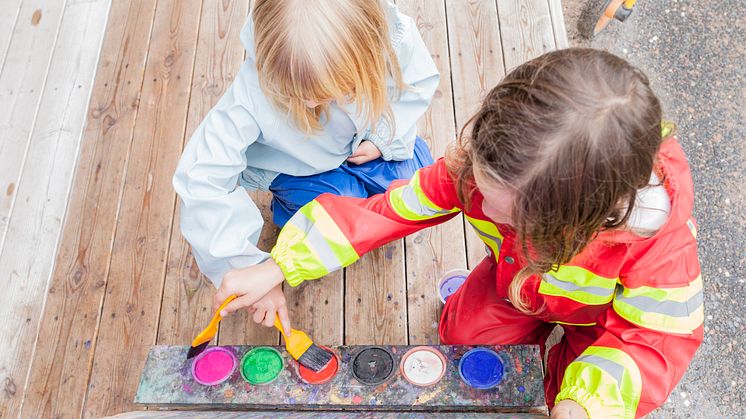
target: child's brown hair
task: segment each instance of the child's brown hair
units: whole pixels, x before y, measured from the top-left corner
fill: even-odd
[[[467,136],[463,128],[457,146],[448,152],[447,164],[456,181],[460,199],[468,206],[474,187],[474,172],[478,171],[480,177],[516,191],[512,217],[514,227],[522,243],[526,266],[511,283],[509,294],[514,305],[524,311],[531,311],[521,296],[522,285],[530,275],[544,273],[572,259],[602,230],[624,227],[636,200],[636,191],[648,185],[657,152],[661,144],[661,107],[644,74],[621,58],[600,50],[574,48],[547,53],[514,69],[487,95],[480,110],[466,125],[472,128]]]

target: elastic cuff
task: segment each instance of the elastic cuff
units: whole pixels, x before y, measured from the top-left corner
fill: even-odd
[[[283,241],[278,241],[278,242],[271,251],[271,256],[275,262],[280,267],[286,281],[290,286],[295,287],[301,284],[304,280],[297,270],[292,257],[289,256],[289,246]]]
[[[564,387],[557,395],[555,399],[555,407],[560,401],[569,399],[574,401],[584,408],[589,419],[602,418],[604,410],[602,401],[594,395],[590,393],[584,388],[575,386],[577,387]]]
[[[391,161],[393,158],[393,153],[390,146],[386,143],[389,141],[382,139],[382,138],[372,134],[370,134],[367,139],[367,140],[372,142],[380,151],[382,155],[381,158],[386,161]]]

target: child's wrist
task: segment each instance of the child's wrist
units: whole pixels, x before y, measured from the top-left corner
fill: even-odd
[[[279,285],[284,281],[285,277],[284,273],[281,268],[273,258],[269,258],[265,263],[267,265],[267,269],[269,270],[268,274],[272,280],[273,285]]]

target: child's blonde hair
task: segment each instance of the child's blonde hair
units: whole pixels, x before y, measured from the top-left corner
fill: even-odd
[[[647,187],[662,140],[660,104],[643,73],[619,57],[600,50],[574,48],[547,53],[516,68],[487,95],[481,108],[469,123],[470,133],[462,131],[458,145],[445,158],[456,181],[460,199],[469,204],[474,187],[474,171],[497,184],[508,186],[517,192],[511,222],[522,243],[525,266],[510,283],[509,294],[512,304],[524,312],[532,312],[522,292],[524,283],[532,275],[540,275],[568,262],[585,248],[600,231],[624,227],[635,204],[638,189]]]
[[[309,134],[320,131],[322,127],[322,117],[328,117],[329,100],[344,100],[348,103],[356,102],[359,113],[375,132],[376,122],[383,118],[394,132],[390,103],[390,98],[399,94],[404,87],[399,64],[390,38],[385,1],[380,0],[256,0],[253,11],[257,61],[260,84],[264,92],[277,107],[286,111],[299,129]],[[309,108],[303,101],[313,101],[321,103],[316,108]],[[393,91],[389,91],[386,83],[389,76],[393,81]]]

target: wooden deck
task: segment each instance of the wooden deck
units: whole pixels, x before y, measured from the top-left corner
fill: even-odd
[[[209,321],[213,286],[200,274],[178,229],[178,204],[170,181],[185,141],[230,82],[245,56],[238,34],[250,8],[249,0],[97,0],[81,1],[3,0],[0,12],[0,262],[0,278],[5,288],[0,306],[0,417],[99,417],[137,409],[132,401],[146,353],[152,344],[185,344]],[[295,326],[310,332],[317,342],[328,344],[437,344],[438,301],[434,283],[445,270],[475,265],[484,255],[483,246],[460,218],[374,251],[346,270],[287,292]],[[510,69],[543,52],[567,46],[559,0],[397,0],[399,7],[415,19],[443,77],[431,109],[420,122],[420,134],[438,157],[487,92]],[[277,344],[278,333],[258,327],[241,314],[222,322],[218,340],[219,344]],[[268,225],[259,246],[270,249],[276,231]],[[269,196],[255,194],[266,215]]]

